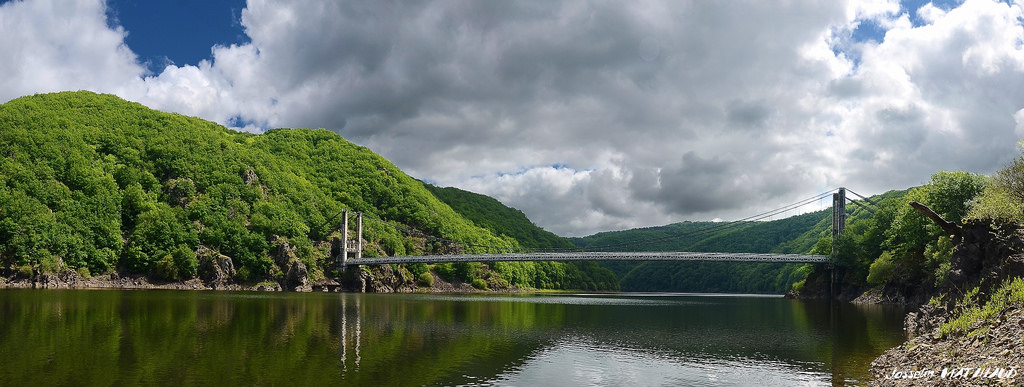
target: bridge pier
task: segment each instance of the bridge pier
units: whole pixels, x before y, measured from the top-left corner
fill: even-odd
[[[340,253],[337,259],[338,269],[340,273],[344,273],[347,268],[347,261],[351,254],[354,259],[362,259],[363,241],[362,243],[363,223],[363,212],[356,212],[356,219],[357,225],[355,242],[349,241],[349,213],[347,209],[342,211],[342,219],[340,227],[342,232],[342,240],[340,249]]]

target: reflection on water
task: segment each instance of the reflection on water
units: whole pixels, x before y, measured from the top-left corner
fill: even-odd
[[[354,299],[355,308],[357,315],[353,322],[354,328],[350,331],[348,323],[348,318],[347,297],[341,298],[341,312],[339,313],[341,318],[340,341],[339,345],[340,349],[340,355],[339,362],[343,373],[348,371],[349,358],[348,353],[350,332],[354,331],[351,339],[354,350],[354,371],[358,372],[359,366],[361,362],[360,347],[362,341],[361,334],[361,321],[358,317],[359,305],[360,298]]]
[[[772,361],[754,361],[722,359],[685,359],[670,352],[595,345],[585,340],[569,338],[541,351],[515,370],[498,376],[494,381],[479,384],[530,386],[551,384],[556,380],[562,385],[641,386],[775,386],[813,386],[828,385],[829,378],[827,374],[804,371],[795,365]]]
[[[872,358],[902,341],[902,309],[791,301],[776,297],[662,294],[563,295],[398,295],[121,291],[0,290],[0,385],[55,384],[123,385],[128,384],[180,385],[187,384],[262,385],[268,384],[415,385],[714,385],[729,386],[862,385]]]

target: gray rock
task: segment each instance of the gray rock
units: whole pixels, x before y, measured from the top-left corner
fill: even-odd
[[[295,253],[296,248],[290,245],[286,239],[281,238],[274,236],[271,242],[277,246],[274,253],[274,260],[277,265],[285,275],[281,285],[285,290],[303,292],[308,292],[312,291],[312,286],[309,281],[308,270],[305,264],[300,261]]]
[[[214,289],[223,288],[233,283],[235,278],[236,272],[231,258],[202,246],[197,250],[197,256],[199,263],[198,273],[203,282],[208,286]]]

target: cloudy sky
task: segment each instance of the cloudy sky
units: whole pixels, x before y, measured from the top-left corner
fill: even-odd
[[[1017,142],[1024,137],[1024,3],[987,0],[945,1],[609,1],[251,1],[28,0],[2,2],[0,19],[0,102],[35,93],[83,89],[109,93],[162,110],[201,117],[241,130],[257,132],[276,127],[328,128],[385,156],[414,177],[489,195],[523,211],[538,225],[565,236],[691,220],[739,219],[843,186],[867,195],[923,184],[939,169],[992,173],[1018,155]]]

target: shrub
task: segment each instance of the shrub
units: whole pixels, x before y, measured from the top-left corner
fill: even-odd
[[[477,279],[475,274],[479,269],[481,264],[477,262],[457,262],[452,264],[453,270],[453,276],[457,279],[464,282],[472,282]]]
[[[32,266],[27,264],[23,265],[18,266],[17,270],[19,275],[24,278],[30,278],[34,276],[34,270]]]
[[[65,268],[60,259],[60,258],[52,256],[44,256],[39,259],[39,267],[41,273],[55,273],[64,270]]]
[[[418,275],[417,279],[417,283],[423,286],[428,287],[432,287],[434,282],[434,276],[429,272],[425,272]]]
[[[163,257],[154,263],[154,274],[159,278],[170,281],[177,280],[179,277],[177,269],[174,262],[174,257],[170,254],[165,254]]]
[[[428,265],[424,263],[416,263],[412,264],[406,265],[406,267],[413,275],[418,276],[429,271]]]
[[[948,273],[951,268],[951,259],[953,248],[952,240],[950,236],[943,235],[936,240],[928,244],[925,250],[925,257],[927,261],[928,268],[932,270],[936,285],[944,284],[948,279]]]
[[[495,273],[491,273],[487,280],[487,284],[488,288],[499,288],[497,289],[507,288],[511,286],[510,282]],[[596,290],[595,288],[591,290]]]
[[[879,285],[891,279],[895,271],[895,267],[890,253],[887,251],[881,254],[869,267],[869,273],[867,277],[867,282],[872,285]]]
[[[128,244],[123,251],[122,262],[127,270],[132,273],[143,273],[148,269],[149,265],[148,256],[144,253],[140,247],[133,244]]]
[[[194,251],[193,251],[185,245],[179,245],[172,253],[174,266],[176,269],[177,275],[177,279],[189,279],[195,277],[198,272],[198,260]]]
[[[998,180],[997,184],[988,186],[978,197],[971,201],[970,208],[966,218],[970,220],[992,221],[1015,222],[1020,222],[1024,221],[1024,208],[1018,200],[1016,196],[1010,193],[1009,189],[998,185]]]
[[[935,278],[934,286],[941,286],[947,284],[949,281],[948,275],[951,270],[951,261],[947,261],[941,263],[938,268],[936,268],[934,276]]]
[[[434,269],[437,274],[442,278],[448,281],[454,281],[458,279],[455,273],[453,263],[440,263],[434,265]]]
[[[995,180],[995,185],[1000,186],[1006,193],[1014,198],[1016,203],[1024,202],[1024,157],[1018,157],[1009,165],[997,173]]]
[[[487,282],[485,280],[477,278],[472,281],[471,285],[475,288],[481,290],[488,290]]]
[[[250,271],[248,267],[243,266],[236,269],[236,278],[243,283],[253,281],[253,276]]]

